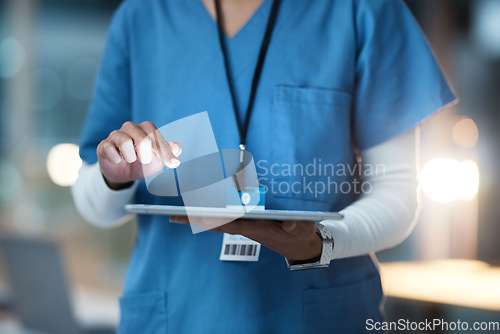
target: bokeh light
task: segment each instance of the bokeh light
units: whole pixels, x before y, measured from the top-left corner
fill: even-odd
[[[476,123],[472,119],[465,117],[457,121],[453,128],[453,132],[452,133],[454,141],[459,145],[466,148],[470,148],[475,146],[477,144],[479,133]]]
[[[468,161],[460,162],[456,160],[448,159],[434,159],[425,164],[422,170],[420,182],[424,193],[431,199],[437,202],[444,203],[448,203],[460,198],[464,200],[471,200],[477,195],[479,184],[479,172],[477,164],[473,161]]]
[[[19,200],[22,193],[23,185],[23,181],[22,177],[19,172],[16,168],[15,165],[7,161],[0,161],[0,204],[2,205],[14,203]]]
[[[35,72],[35,81],[37,89],[37,92],[35,104],[35,109],[40,111],[47,110],[54,108],[57,104],[61,100],[63,91],[63,86],[61,80],[57,74],[52,70],[48,68],[38,68]]]
[[[19,73],[23,66],[26,59],[25,50],[22,44],[16,39],[12,37],[6,37],[0,44],[0,78],[9,79],[15,77]]]
[[[500,22],[499,18],[500,12],[500,1],[496,0],[483,0],[474,2],[478,3],[474,6],[473,19],[473,33],[475,38],[475,42],[478,44],[479,48],[485,55],[497,58],[500,54]]]
[[[422,170],[421,179],[421,185],[424,192],[428,197],[435,201],[442,203],[448,203],[458,198],[459,192],[460,163],[458,161],[449,159],[434,159],[427,163]]]
[[[461,185],[460,192],[460,198],[464,200],[471,200],[477,195],[479,187],[479,169],[477,163],[470,160],[461,162],[461,170],[462,178],[460,184]]]
[[[47,168],[50,179],[56,184],[60,186],[72,186],[78,177],[78,171],[82,164],[82,160],[79,156],[79,148],[76,144],[59,144],[53,147],[50,151],[47,158]]]

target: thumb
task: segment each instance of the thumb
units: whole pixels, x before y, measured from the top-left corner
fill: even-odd
[[[283,221],[282,226],[282,228],[285,232],[292,233],[296,230],[297,224],[297,222],[296,221],[292,221],[288,220],[290,221]]]

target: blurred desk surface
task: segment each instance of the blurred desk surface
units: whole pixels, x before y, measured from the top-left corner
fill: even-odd
[[[445,260],[414,262],[403,262],[381,263],[380,268],[383,288],[386,295],[390,297],[473,308],[495,311],[500,311],[500,268],[481,261],[449,259]]]

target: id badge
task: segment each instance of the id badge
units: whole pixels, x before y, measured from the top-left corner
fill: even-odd
[[[239,235],[233,235],[224,233],[222,247],[220,256],[220,260],[225,261],[244,261],[257,262],[259,259],[261,244],[243,236]]]
[[[244,261],[257,262],[259,259],[261,244],[241,235],[233,235],[224,233],[222,246],[220,256],[220,260],[225,261]],[[233,208],[240,209],[242,206],[246,212],[253,210],[265,210],[265,193],[263,188],[259,187],[247,187],[242,191],[238,191],[238,197],[231,196],[228,192],[227,203],[227,208]]]

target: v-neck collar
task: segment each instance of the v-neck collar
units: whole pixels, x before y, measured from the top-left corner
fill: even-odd
[[[224,32],[224,36],[226,40],[232,41],[241,38],[241,36],[246,34],[246,33],[255,22],[256,21],[261,21],[264,9],[266,7],[268,0],[263,0],[259,6],[250,17],[235,34],[231,37]],[[217,24],[216,20],[212,17],[210,13],[201,0],[194,0],[204,19],[208,21],[216,28]]]

